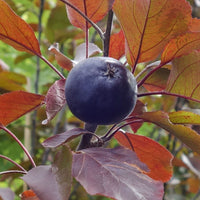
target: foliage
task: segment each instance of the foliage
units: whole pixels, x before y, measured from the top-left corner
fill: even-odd
[[[48,200],[81,199],[88,199],[90,195],[95,195],[94,199],[112,199],[123,200],[136,199],[161,200],[165,194],[166,199],[191,198],[195,199],[199,196],[200,176],[199,168],[200,138],[199,134],[200,116],[198,112],[200,98],[199,88],[200,36],[200,20],[192,17],[191,5],[195,8],[195,2],[182,0],[100,0],[96,2],[92,0],[75,1],[71,0],[47,1],[42,0],[28,1],[0,0],[0,75],[0,138],[1,180],[0,199],[6,199],[13,200],[15,195],[21,193],[20,199]],[[68,73],[78,62],[92,56],[108,56],[118,59],[133,73],[137,80],[138,90],[138,100],[134,111],[126,118],[119,123],[109,126],[92,126],[77,119],[66,107],[66,102],[64,92],[65,83]],[[19,188],[13,184],[20,178],[32,189],[22,189],[22,183]],[[26,156],[24,160],[20,157],[22,150]],[[10,152],[11,147],[15,149],[14,154]],[[79,143],[79,136],[83,137]]]

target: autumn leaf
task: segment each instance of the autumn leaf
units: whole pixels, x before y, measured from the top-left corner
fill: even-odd
[[[58,112],[62,109],[66,102],[65,97],[64,88],[66,79],[61,79],[57,81],[55,81],[55,82],[49,89],[47,93],[45,101],[46,107],[46,109],[47,119],[42,122],[43,125],[45,125],[55,117]]]
[[[162,199],[163,193],[163,186],[162,182],[156,181],[152,179],[142,172],[148,170],[145,164],[140,161],[139,160],[134,152],[124,148],[120,147],[120,148],[109,149],[101,148],[91,148],[82,150],[76,153],[74,153],[73,157],[72,174],[81,184],[89,194],[94,195],[99,194],[113,199],[122,200],[129,199],[140,200],[142,199],[147,200],[158,200]]]
[[[66,71],[70,71],[72,68],[74,63],[73,60],[72,60],[66,56],[61,52],[60,52],[58,47],[57,44],[55,45],[51,45],[48,50],[55,55],[55,58],[57,62],[62,68],[68,70]]]
[[[35,109],[40,106],[44,103],[44,99],[45,97],[41,95],[31,93],[20,91],[13,91],[15,92],[6,93],[2,95],[0,95],[0,123],[4,125],[5,126],[14,121],[25,114]]]
[[[169,181],[172,176],[173,172],[172,163],[173,156],[168,150],[158,143],[151,139],[147,137],[128,133],[123,133],[119,131],[115,134],[115,138],[119,141],[120,144],[130,149],[134,148],[134,150],[140,160],[146,164],[150,170],[150,172],[146,172],[147,175],[155,180],[157,180],[165,182]]]
[[[170,121],[175,124],[189,124],[200,125],[200,115],[197,114],[192,112],[186,111],[178,111],[176,112],[172,112],[168,113]]]
[[[96,22],[100,21],[107,13],[112,7],[114,0],[100,0],[96,1],[92,0],[86,0],[87,16],[91,21]],[[72,25],[80,28],[84,30],[86,25],[86,21],[85,20],[81,15],[71,8],[72,7],[67,6],[67,11],[68,17]],[[81,11],[85,14],[84,3],[85,2],[81,1],[68,0],[69,4],[70,3]],[[92,24],[88,24],[89,28],[91,25]]]
[[[146,108],[144,103],[139,100],[137,100],[135,107],[133,111],[129,116],[131,119],[131,117],[135,117],[135,116],[143,114],[144,111],[145,113]],[[143,122],[137,122],[135,123],[131,123],[130,126],[133,131],[133,132],[137,132],[138,129],[142,126]],[[126,121],[129,122],[129,120]]]
[[[169,118],[168,114],[162,111],[157,111],[155,112],[148,112],[144,113],[140,116],[139,117],[149,122],[151,122],[155,124],[164,129],[175,136],[179,139],[190,148],[195,152],[200,153],[200,135],[196,132],[190,128],[186,126],[182,125],[172,124]]]
[[[143,85],[147,90],[151,92],[156,91],[162,91],[166,88],[168,79],[170,72],[171,71],[166,68],[161,68],[156,71],[149,77],[147,79],[144,83]]]
[[[20,51],[24,51],[34,55],[41,56],[41,54],[39,44],[37,39],[36,38],[32,29],[27,23],[14,13],[12,9],[8,6],[4,0],[0,0],[0,40],[10,45],[16,49]]]
[[[111,35],[110,39],[109,50],[109,57],[112,57],[119,60],[125,53],[125,40],[123,31],[122,30],[117,33]]]
[[[163,52],[161,56],[161,62],[163,63],[167,63],[172,60],[181,56],[186,55],[190,53],[195,49],[200,49],[200,32],[189,32],[182,35],[178,36],[170,41],[165,47]]]
[[[188,2],[184,0],[169,0],[165,1],[161,0],[121,0],[115,0],[113,7],[113,9],[120,23],[124,33],[126,40],[126,54],[128,62],[131,66],[133,66],[140,62],[152,61],[161,53],[164,47],[168,42],[171,39],[179,35],[184,33],[188,30],[188,26],[191,20],[191,8]]]
[[[14,72],[4,71],[2,72],[0,72],[0,89],[2,89],[6,91],[10,91],[25,90],[25,89],[22,85],[27,83],[26,77],[25,76]]]
[[[199,63],[200,65],[200,52],[198,51],[194,51],[189,54],[190,55],[183,56],[180,58],[174,59],[173,64],[168,81],[167,86],[165,90],[170,93],[175,94],[181,95],[183,97],[200,102],[200,91],[199,93],[200,85],[200,80],[198,75],[200,72]]]
[[[21,199],[22,200],[39,200],[39,199],[33,191],[33,190],[30,189],[25,191],[20,195]]]

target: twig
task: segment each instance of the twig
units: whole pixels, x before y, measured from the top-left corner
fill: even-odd
[[[62,73],[57,70],[45,57],[41,55],[42,56],[38,56],[47,64],[59,75],[61,79],[65,79],[65,78]]]
[[[25,153],[30,161],[33,167],[36,167],[36,165],[33,159],[30,154],[26,148],[18,138],[8,129],[4,126],[0,126],[0,130],[1,129],[5,131],[18,143]]]
[[[6,171],[0,172],[0,176],[1,175],[7,174],[14,173],[27,174],[27,172],[19,170],[10,170]]]
[[[0,155],[0,158],[2,158],[10,162],[22,170],[22,171],[27,172],[24,168],[13,160],[8,157],[4,156],[5,155]]]

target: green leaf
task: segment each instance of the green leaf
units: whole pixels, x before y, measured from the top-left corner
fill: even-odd
[[[197,114],[192,112],[186,111],[180,111],[176,112],[173,112],[169,113],[169,118],[172,123],[177,124],[191,124],[200,125],[200,115]]]
[[[158,111],[156,112],[147,112],[145,113],[140,116],[139,117],[149,122],[151,122],[155,124],[164,129],[175,136],[194,151],[198,153],[200,153],[200,135],[196,132],[188,127],[187,127],[183,125],[176,125],[171,123],[169,118],[168,114],[162,111]]]

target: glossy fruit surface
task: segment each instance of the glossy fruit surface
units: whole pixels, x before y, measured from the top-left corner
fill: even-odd
[[[108,57],[92,57],[84,60],[77,64],[70,72],[67,78],[65,88],[65,94],[67,103],[72,113],[77,117],[83,121],[88,123],[97,124],[113,124],[119,122],[132,112],[136,103],[137,97],[137,84],[135,79],[133,75],[129,70],[125,68],[123,64],[115,59]]]

